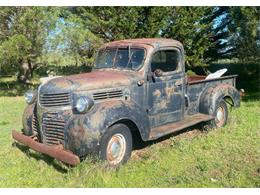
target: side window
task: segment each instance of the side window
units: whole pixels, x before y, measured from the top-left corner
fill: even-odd
[[[180,54],[178,50],[162,50],[155,53],[152,58],[151,67],[151,71],[153,72],[157,69],[159,69],[164,72],[168,72],[175,71],[178,67],[180,60]]]

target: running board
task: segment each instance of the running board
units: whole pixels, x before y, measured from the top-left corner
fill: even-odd
[[[195,125],[199,123],[208,121],[213,119],[215,117],[213,117],[209,115],[199,113],[194,115],[188,116],[186,116],[183,120],[176,122],[168,124],[154,128],[152,128],[149,136],[149,140],[154,140],[171,133],[176,132],[191,126]]]

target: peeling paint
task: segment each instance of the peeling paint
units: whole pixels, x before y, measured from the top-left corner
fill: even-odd
[[[154,52],[166,47],[174,47],[180,49],[182,57],[184,54],[183,47],[180,42],[174,40],[164,39],[138,39],[134,40],[123,40],[106,44],[101,48],[108,47],[118,47],[130,45],[138,47],[142,47],[146,49],[146,56],[144,66],[138,71],[107,69],[95,70],[91,72],[63,77],[55,78],[41,85],[38,90],[39,95],[36,102],[26,107],[23,117],[23,133],[28,136],[33,135],[33,119],[36,120],[38,131],[40,135],[38,141],[46,145],[54,145],[61,146],[66,150],[73,152],[77,156],[82,157],[88,154],[94,154],[99,151],[100,141],[102,137],[113,124],[120,122],[130,123],[135,125],[140,133],[142,139],[145,141],[158,138],[168,133],[188,126],[194,124],[199,121],[210,120],[214,104],[216,99],[227,96],[231,97],[236,108],[240,103],[240,97],[239,93],[235,88],[235,76],[222,77],[218,79],[206,80],[204,76],[185,77],[184,61],[181,61],[177,71],[156,77],[151,76],[150,68],[151,58]],[[93,99],[94,105],[84,113],[80,113],[75,109],[75,104],[80,96],[86,96]],[[98,100],[96,97],[92,94],[98,94]],[[188,81],[187,85],[184,81],[184,79]],[[140,86],[139,81],[143,81]],[[169,131],[168,132],[168,128],[173,128]],[[41,101],[46,104],[41,104]]]

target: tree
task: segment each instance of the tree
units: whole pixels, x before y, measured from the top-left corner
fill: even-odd
[[[85,28],[89,29],[92,33],[100,37],[106,42],[121,39],[151,37],[163,37],[177,39],[183,43],[186,51],[186,64],[188,67],[205,66],[210,62],[225,58],[237,58],[241,60],[255,59],[259,52],[259,8],[249,7],[77,7],[70,9],[73,13],[83,19]]]
[[[167,12],[169,13],[167,18],[166,25],[165,29],[162,29],[162,36],[164,37],[177,39],[183,43],[186,53],[186,58],[185,60],[188,67],[204,66],[212,59],[205,55],[208,49],[214,45],[211,38],[212,37],[212,33],[211,29],[213,25],[215,16],[214,15],[214,7],[169,7]]]
[[[55,26],[56,21],[58,16],[58,9],[54,8],[44,7],[9,7],[1,10],[0,15],[2,23],[3,29],[0,30],[1,37],[0,38],[0,62],[3,67],[10,66],[18,73],[18,80],[27,83],[29,82],[33,75],[33,72],[39,64],[39,58],[42,53],[46,43],[46,39],[49,33]]]
[[[65,7],[61,8],[53,7],[3,7],[0,11],[0,71],[4,70],[13,74],[16,73],[19,80],[26,83],[29,82],[33,75],[33,71],[43,63],[49,64],[54,62],[55,64],[60,65],[62,61],[68,65],[74,64],[78,65],[91,64],[93,60],[94,53],[102,43],[121,39],[138,38],[161,37],[176,39],[183,43],[186,53],[186,64],[188,67],[205,66],[211,62],[220,59],[227,58],[231,59],[235,58],[241,61],[251,61],[255,62],[259,61],[260,33],[260,8],[256,7]]]
[[[212,61],[216,61],[216,60],[225,58],[229,58],[229,53],[235,48],[231,47],[230,48],[230,43],[231,42],[227,41],[230,33],[228,32],[227,27],[232,22],[232,18],[231,18],[229,13],[230,9],[229,7],[215,7],[215,10],[211,17],[209,17],[203,22],[214,21],[211,30],[212,33],[211,40],[214,44],[206,51],[205,55],[211,59]]]
[[[232,53],[232,57],[234,57],[238,59],[243,62],[249,61],[250,62],[260,62],[260,8],[258,7],[234,7],[230,9],[230,14],[232,18],[232,21],[228,27],[230,32],[230,38],[229,40],[232,44],[235,49]]]
[[[217,21],[212,29],[214,36],[211,38],[215,41],[215,45],[208,50],[207,56],[210,56],[213,60],[226,59],[236,59],[242,62],[255,62],[259,61],[260,37],[260,9],[256,7],[216,7],[218,14],[217,18],[216,16]]]
[[[214,8],[210,7],[79,7],[72,9],[72,12],[83,19],[86,28],[88,28],[93,34],[97,35],[106,42],[121,39],[134,38],[163,37],[176,39],[182,42],[186,50],[186,61],[188,66],[203,66],[210,60],[205,56],[205,52],[215,43],[212,43],[211,38],[212,33],[210,30],[213,24],[214,17],[210,15]],[[205,22],[205,18],[209,16],[213,17],[212,21],[208,22]]]
[[[89,29],[85,27],[81,18],[63,9],[62,13],[59,20],[57,21],[56,26],[55,34],[48,40],[50,44],[50,49],[49,53],[52,52],[57,52],[62,54],[61,58],[64,58],[65,55],[67,59],[68,58],[72,58],[73,64],[80,65],[84,64],[88,65],[92,63],[94,53],[102,43],[102,39],[92,33]]]
[[[156,37],[160,36],[159,34],[161,26],[165,17],[165,13],[166,7],[76,7],[70,11],[83,19],[85,27],[89,29],[93,34],[97,35],[101,38],[106,42],[115,40],[132,38]]]

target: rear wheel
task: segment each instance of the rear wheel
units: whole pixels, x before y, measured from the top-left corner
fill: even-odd
[[[222,99],[218,101],[217,100],[214,110],[213,114],[214,118],[213,120],[209,121],[206,125],[206,129],[217,128],[219,128],[225,126],[227,122],[228,116],[228,108],[226,102]]]
[[[115,167],[116,167],[126,162],[130,158],[132,149],[132,136],[130,130],[126,125],[122,124],[116,124],[112,126],[111,126],[101,139],[100,152],[100,157],[102,160],[106,160],[110,166]]]
[[[222,127],[226,125],[227,121],[228,114],[228,110],[226,102],[223,99],[219,104],[216,110],[215,117],[215,126],[218,127]]]

